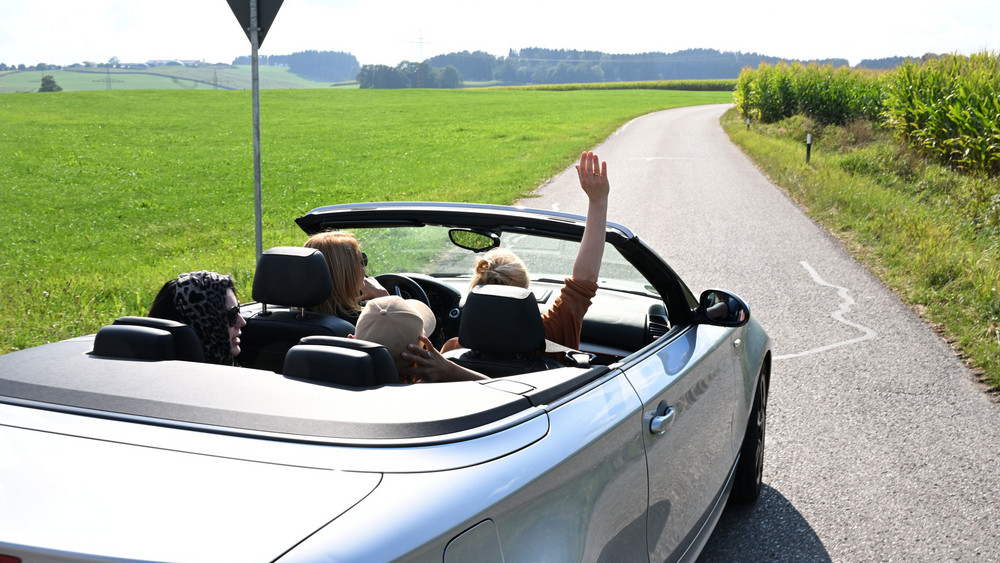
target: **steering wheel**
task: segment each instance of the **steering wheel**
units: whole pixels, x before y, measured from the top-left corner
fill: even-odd
[[[374,277],[391,295],[397,295],[405,299],[415,299],[421,301],[430,308],[430,301],[424,289],[418,283],[408,276],[400,274],[379,274]]]

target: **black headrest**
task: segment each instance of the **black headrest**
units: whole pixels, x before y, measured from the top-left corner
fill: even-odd
[[[152,360],[169,360],[176,359],[176,355],[173,336],[167,331],[150,327],[122,325],[110,325],[100,328],[95,337],[92,355],[129,359]]]
[[[361,351],[372,357],[376,373],[377,383],[393,383],[398,381],[398,375],[395,362],[388,349],[380,344],[366,340],[354,338],[320,335],[314,335],[301,338],[298,344],[305,345],[312,345],[335,346]]]
[[[303,247],[275,247],[264,252],[258,260],[252,288],[252,296],[255,301],[276,305],[294,307],[310,307],[320,304],[329,298],[333,288],[328,266],[321,252],[315,249]]]
[[[114,321],[113,325],[125,325],[149,327],[167,331],[173,336],[176,359],[190,361],[201,362],[205,360],[202,346],[199,338],[193,328],[189,325],[172,320],[150,317],[127,316],[120,317]]]
[[[285,357],[282,373],[288,377],[355,387],[370,387],[387,383],[395,383],[399,381],[395,366],[387,350],[380,347],[385,356],[381,358],[371,349],[347,347],[322,343],[320,344],[298,344],[289,349]],[[369,348],[376,346],[372,343],[367,343]]]
[[[518,353],[527,354],[545,349],[544,328],[536,299],[533,293],[526,289],[512,286],[496,285],[477,286],[468,294],[462,314],[459,330],[459,342],[461,346],[478,351],[492,353]]]

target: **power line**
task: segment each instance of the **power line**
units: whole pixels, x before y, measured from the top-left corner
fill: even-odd
[[[93,82],[105,82],[106,85],[105,90],[112,90],[112,82],[119,83],[124,83],[123,80],[112,79],[111,76],[110,67],[108,67],[106,73],[106,77],[103,79],[93,80]]]

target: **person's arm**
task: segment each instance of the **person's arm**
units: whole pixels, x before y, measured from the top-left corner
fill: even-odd
[[[376,278],[369,276],[365,276],[362,291],[359,300],[363,302],[380,297],[384,297],[390,295],[388,291],[380,284]]]
[[[422,382],[447,382],[491,379],[480,373],[463,367],[447,359],[439,353],[428,338],[421,336],[420,340],[424,348],[412,343],[399,355],[406,361],[414,365],[401,371],[401,375],[410,376]]]
[[[592,152],[583,152],[580,161],[576,167],[581,187],[588,197],[587,221],[573,269],[572,277],[579,281],[597,282],[603,256],[606,232],[608,200],[610,188],[607,172],[607,162],[601,162],[597,155]]]

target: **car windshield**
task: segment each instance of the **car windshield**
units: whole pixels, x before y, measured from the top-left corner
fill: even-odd
[[[470,277],[476,258],[482,254],[457,246],[450,241],[448,227],[433,226],[366,229],[351,229],[368,258],[367,275],[390,273],[416,273],[439,277]],[[560,283],[571,274],[579,246],[578,242],[521,233],[501,233],[499,246],[512,251],[524,261],[533,281],[552,281]],[[647,281],[612,245],[606,244],[598,284],[603,289],[618,290],[655,296],[657,292]]]

